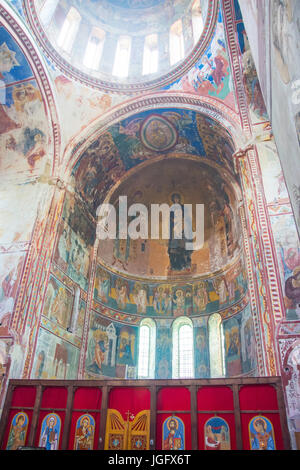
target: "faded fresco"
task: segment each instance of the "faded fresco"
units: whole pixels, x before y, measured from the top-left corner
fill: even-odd
[[[6,88],[2,93],[0,108],[1,123],[0,128],[0,147],[6,150],[1,159],[0,172],[12,172],[17,165],[19,170],[26,173],[30,176],[38,174],[42,171],[47,160],[48,146],[48,125],[41,93],[35,79],[31,68],[23,52],[3,26],[0,30],[1,39],[0,48],[0,77]]]
[[[235,109],[234,96],[230,70],[229,59],[227,51],[222,14],[220,9],[218,17],[216,31],[207,50],[201,58],[185,76],[174,83],[165,87],[169,90],[178,90],[203,96],[210,96],[222,100],[230,107]]]
[[[194,320],[194,353],[195,375],[196,378],[206,378],[210,377],[210,370],[209,347],[209,340],[207,324],[207,318],[201,320]]]
[[[247,291],[247,283],[246,274],[240,262],[238,264],[220,276],[186,284],[170,282],[160,284],[147,281],[136,281],[118,276],[98,265],[97,267],[94,293],[95,301],[110,308],[127,313],[154,316],[171,316],[176,317],[184,315],[191,316],[211,313],[228,307],[241,300]]]
[[[104,199],[109,189],[130,169],[147,160],[152,159],[166,152],[194,155],[207,158],[234,173],[231,157],[234,147],[231,136],[211,119],[207,117],[201,118],[195,111],[171,108],[152,111],[145,111],[132,117],[127,118],[112,126],[100,137],[82,154],[73,171],[77,192],[86,202],[89,209],[94,214],[98,206]],[[106,176],[99,178],[99,174]],[[160,135],[165,137],[159,140]],[[199,132],[194,132],[196,127]]]
[[[80,350],[72,345],[49,332],[43,328],[40,328],[39,331],[34,362],[31,375],[32,379],[56,379],[73,380],[77,378],[79,355]]]
[[[172,331],[170,322],[166,321],[157,321],[156,342],[156,357],[155,355],[156,363],[156,379],[168,379],[172,378]]]
[[[281,279],[282,290],[284,294],[284,298],[287,320],[296,320],[300,318],[300,297],[299,293],[300,285],[299,279],[300,265],[300,246],[293,216],[290,211],[285,214],[271,217],[271,221],[275,240],[275,244],[277,253]]]
[[[73,309],[74,297],[70,291],[58,280],[53,276],[51,274],[48,284],[45,301],[43,314],[48,317],[53,321],[59,324],[62,328],[66,329],[70,326],[71,322],[71,318]]]
[[[240,316],[237,316],[228,320],[223,323],[224,327],[225,354],[226,368],[226,376],[237,376],[242,373],[241,354],[240,324]]]
[[[86,378],[96,379],[102,376],[125,378],[126,367],[134,367],[137,362],[137,328],[120,324],[121,323],[111,322],[93,311],[90,325],[87,354],[85,365]]]

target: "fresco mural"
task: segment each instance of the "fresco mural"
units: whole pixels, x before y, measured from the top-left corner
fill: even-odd
[[[131,367],[136,365],[137,351],[137,328],[120,324],[122,323],[112,322],[94,312],[92,314],[89,333],[87,355],[85,365],[86,378],[96,379],[100,376],[117,377],[125,377],[126,368]]]
[[[200,320],[198,319],[194,320],[194,345],[195,343],[194,352],[195,376],[197,378],[206,378],[210,377],[209,347],[209,340],[207,324],[207,317]]]
[[[27,431],[29,422],[28,415],[23,412],[19,412],[13,417],[9,434],[6,450],[18,450],[18,448],[25,446]]]
[[[236,316],[228,320],[223,322],[224,331],[225,347],[226,371],[226,375],[231,376],[236,376],[242,374],[241,353],[240,325],[240,315],[236,315]]]
[[[0,260],[1,264],[0,273],[0,336],[7,336],[9,333],[9,323],[14,309],[18,288],[22,273],[22,269],[24,264],[24,254],[20,254],[17,257],[15,253],[0,253]]]
[[[163,422],[162,439],[162,450],[185,450],[185,428],[184,423],[178,416],[173,416],[168,418]]]
[[[278,256],[278,260],[280,272],[282,289],[285,299],[286,316],[287,320],[296,320],[300,318],[300,312],[299,279],[300,257],[300,248],[298,236],[293,216],[289,209],[287,213],[280,215],[275,215],[271,217],[271,221],[275,240],[276,251]]]
[[[47,450],[58,450],[59,446],[60,439],[61,425],[61,420],[59,415],[55,413],[51,413],[44,418],[42,422],[41,430],[39,442],[39,447],[43,447]]]
[[[96,209],[104,199],[108,191],[128,170],[145,161],[156,157],[161,153],[172,151],[172,153],[189,154],[207,158],[230,170],[234,175],[233,163],[230,157],[234,152],[234,147],[231,136],[217,125],[215,121],[208,117],[201,119],[199,114],[191,110],[177,109],[158,109],[154,111],[146,111],[132,117],[127,118],[112,126],[83,153],[72,171],[76,184],[76,190],[87,203],[91,213],[95,214]],[[170,135],[165,143],[165,128],[169,129]],[[161,143],[156,135],[164,136]],[[99,179],[99,173],[106,176]]]
[[[53,321],[57,323],[66,330],[70,326],[74,300],[74,295],[57,279],[52,275],[50,275],[46,295],[43,314],[48,317]]]
[[[16,165],[22,171],[31,175],[39,174],[44,168],[47,159],[48,147],[48,125],[41,93],[38,86],[31,68],[21,49],[4,27],[0,27],[1,42],[0,47],[0,77],[5,86],[5,96],[1,99],[0,112],[1,117],[0,134],[0,147],[7,149],[1,160],[0,172],[11,172]]]
[[[154,316],[171,316],[175,317],[183,315],[203,315],[227,308],[241,300],[247,291],[247,283],[246,274],[240,262],[222,275],[191,283],[181,283],[177,282],[167,283],[154,283],[147,281],[141,282],[116,275],[99,265],[97,266],[94,293],[95,302],[126,313]]]
[[[270,420],[263,416],[257,416],[251,420],[249,424],[249,428],[250,446],[251,450],[276,450],[275,444],[275,440],[273,426]]]
[[[67,196],[64,206],[63,213],[63,219],[60,225],[58,233],[58,237],[54,259],[55,264],[86,292],[88,285],[90,254],[91,248],[94,242],[95,234],[95,230],[92,221],[88,219],[86,213],[82,210],[80,205],[74,198]]]
[[[88,414],[84,414],[78,418],[76,425],[76,430],[74,440],[74,450],[93,450],[94,441],[95,425],[95,421],[92,416]]]
[[[156,357],[155,355],[156,362],[156,366],[155,370],[157,379],[167,379],[172,378],[172,335],[171,322],[165,320],[157,321],[156,342]]]
[[[35,356],[31,373],[31,377],[37,379],[56,379],[73,380],[77,378],[79,355],[80,350],[69,343],[49,332],[43,328],[40,328],[39,330]]]
[[[230,437],[230,432],[228,424],[223,418],[218,417],[214,417],[209,419],[205,424],[205,450],[231,450]]]
[[[233,91],[228,53],[227,52],[221,8],[218,15],[217,26],[209,46],[201,58],[184,77],[169,85],[164,89],[171,90],[178,90],[190,93],[194,93],[203,96],[210,96],[224,101],[230,107],[235,109],[234,95]]]
[[[243,373],[255,370],[257,365],[256,352],[256,346],[254,328],[250,304],[246,308],[242,313],[242,317],[240,330],[241,340],[241,351],[242,369]]]

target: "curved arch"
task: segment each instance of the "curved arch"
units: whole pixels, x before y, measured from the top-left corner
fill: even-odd
[[[138,377],[141,378],[149,378],[153,379],[155,375],[155,361],[156,339],[156,325],[155,321],[151,318],[145,318],[140,322],[139,329],[139,342]],[[143,331],[143,327],[146,329]]]
[[[17,43],[27,59],[42,94],[43,101],[46,105],[46,113],[48,121],[49,133],[51,135],[53,160],[52,169],[52,176],[56,176],[60,161],[61,141],[61,136],[60,127],[56,103],[55,93],[51,84],[51,80],[48,75],[46,66],[44,60],[35,46],[35,43],[25,25],[23,24],[9,5],[5,4],[5,8],[2,3],[0,7],[1,20],[2,24]]]
[[[194,378],[194,352],[193,323],[191,319],[187,317],[182,316],[177,318],[172,325],[172,342],[173,348],[172,357],[172,378]]]
[[[156,108],[166,108],[175,107],[185,109],[193,110],[206,116],[214,120],[229,132],[237,149],[242,146],[246,139],[242,130],[239,115],[220,100],[209,97],[198,96],[190,93],[162,91],[158,93],[154,93],[132,98],[120,105],[114,107],[104,114],[93,121],[82,131],[70,140],[64,151],[63,164],[61,170],[62,174],[70,175],[72,170],[86,149],[110,127],[122,120],[144,111],[153,110]]]

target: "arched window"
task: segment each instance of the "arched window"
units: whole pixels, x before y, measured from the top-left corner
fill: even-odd
[[[59,1],[60,0],[45,0],[41,8],[40,13],[40,19],[42,24],[47,28],[50,24],[54,14]]]
[[[143,75],[145,75],[157,72],[158,68],[158,38],[157,34],[153,34],[146,36],[144,45],[143,66]]]
[[[155,364],[156,332],[156,328],[155,323],[151,318],[146,318],[141,321],[139,331],[139,343],[138,366],[138,378],[144,378],[153,379],[155,375]]]
[[[118,77],[125,78],[128,76],[130,59],[131,49],[131,38],[128,36],[120,36],[117,45],[116,54],[113,69],[113,75]]]
[[[193,32],[194,44],[198,41],[202,33],[203,29],[203,20],[201,8],[200,0],[195,0],[192,7],[192,22]]]
[[[89,38],[84,57],[83,62],[85,66],[91,69],[97,70],[101,59],[105,38],[105,32],[99,28],[93,28],[93,29]]]
[[[170,65],[173,65],[183,59],[184,55],[184,42],[182,25],[182,21],[178,20],[171,26],[170,31],[170,35],[169,39],[170,45]]]
[[[210,365],[210,377],[223,377],[225,374],[225,367],[224,342],[224,338],[222,320],[221,316],[218,314],[212,314],[209,319],[208,323],[209,331],[209,343]]]
[[[70,53],[76,36],[78,31],[79,26],[81,19],[79,12],[73,7],[71,7],[68,13],[64,22],[58,38],[58,44],[65,52]]]
[[[173,378],[194,378],[194,367],[193,326],[192,322],[189,318],[185,317],[180,317],[174,321],[173,326],[173,361],[172,374]]]

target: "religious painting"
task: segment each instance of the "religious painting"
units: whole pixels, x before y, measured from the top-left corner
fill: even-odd
[[[93,417],[88,414],[84,414],[77,419],[76,426],[76,430],[74,439],[74,443],[73,450],[93,450],[94,442],[95,425],[95,421]]]
[[[182,215],[179,222],[177,215],[174,211],[170,212],[170,235],[168,245],[168,252],[170,264],[169,270],[176,271],[190,270],[191,268],[192,250],[186,250],[186,244],[192,242],[192,239],[186,238],[186,233],[192,233],[192,221],[187,218],[185,213],[181,194],[177,193],[173,193],[171,196],[171,202],[181,207]],[[183,221],[183,214],[185,215],[184,222]],[[187,228],[187,224],[190,226]]]
[[[32,371],[31,378],[48,379],[56,379],[73,380],[77,378],[78,365],[79,361],[79,354],[80,350],[67,341],[65,341],[47,330],[43,328],[40,328],[37,341],[35,357]]]
[[[239,324],[237,318],[232,318],[223,322],[224,327],[225,345],[225,349],[226,371],[228,376],[235,376],[241,374],[241,356],[240,329]]]
[[[164,421],[162,427],[162,450],[185,450],[185,428],[184,423],[179,417],[175,416],[171,416]]]
[[[213,417],[208,420],[204,425],[205,433],[205,450],[231,450],[230,436],[230,432],[228,423],[222,418],[218,417]]]
[[[11,424],[6,450],[17,450],[21,447],[25,446],[27,431],[29,420],[27,414],[23,412],[18,412],[13,418]]]
[[[172,331],[171,326],[168,321],[164,320],[162,322],[157,320],[156,345],[156,378],[161,379],[167,379],[172,378]]]
[[[270,420],[263,416],[257,416],[253,418],[249,421],[249,426],[250,450],[276,450],[274,433],[273,426]]]
[[[241,334],[241,354],[243,373],[251,371],[255,369],[257,364],[256,357],[256,345],[254,328],[250,303],[242,313]]]
[[[111,284],[111,277],[109,273],[98,265],[96,270],[95,287],[95,298],[100,300],[104,303],[108,303],[110,294]]]
[[[119,334],[118,348],[117,357],[117,363],[120,364],[132,366],[135,365],[136,347],[136,330],[128,326],[124,326],[121,330]]]
[[[112,322],[108,319],[104,318],[93,311],[91,316],[87,350],[86,357],[86,373],[90,379],[96,379],[103,375],[111,377],[116,377],[116,366],[117,344],[119,339],[120,327],[119,323]]]
[[[66,223],[62,223],[60,227],[58,241],[54,259],[56,263],[74,282],[78,283],[83,290],[87,290],[88,284],[89,262],[89,247],[81,237],[79,237]]]
[[[13,254],[2,253],[0,256],[0,265],[1,263],[0,272],[0,336],[7,336],[9,333],[9,323],[14,309],[16,297],[18,292],[18,288],[24,261],[24,257]]]
[[[161,315],[171,315],[172,313],[172,286],[170,285],[158,285],[158,286],[154,288],[153,301],[153,307],[156,314]]]
[[[292,214],[284,214],[271,217],[271,222],[274,235],[276,250],[278,257],[278,261],[282,288],[284,293],[284,303],[286,311],[286,320],[298,320],[300,317],[300,289],[299,285],[300,247],[298,235],[294,219]]]
[[[50,413],[44,418],[42,422],[40,435],[39,442],[39,447],[43,447],[47,450],[58,450],[59,446],[59,442],[61,429],[61,420],[58,414],[54,413]]]
[[[194,324],[194,341],[195,346],[194,350],[195,358],[195,378],[206,378],[210,376],[209,352],[209,348],[208,333],[205,318],[201,323],[197,319],[196,322],[201,324],[204,326],[195,326],[198,324]]]
[[[74,300],[74,295],[57,279],[51,274],[49,280],[47,289],[45,302],[43,314],[51,320],[55,322],[63,328],[66,329],[70,326]]]
[[[201,281],[193,286],[193,310],[194,314],[199,314],[205,312],[208,301],[209,301],[206,287],[206,283],[205,281]]]
[[[147,285],[144,285],[138,282],[134,285],[133,289],[132,294],[134,302],[136,306],[137,315],[138,314],[146,314],[148,303],[149,305],[148,289]]]

